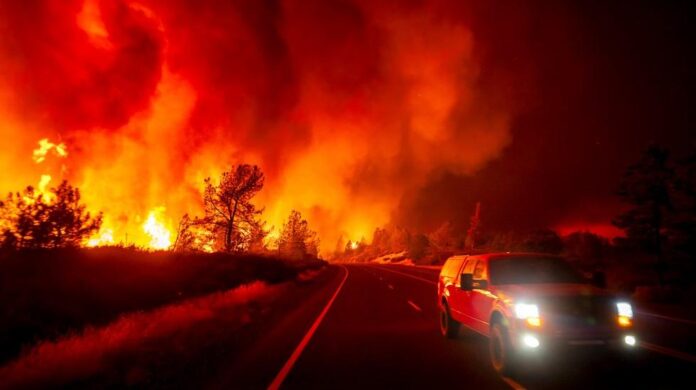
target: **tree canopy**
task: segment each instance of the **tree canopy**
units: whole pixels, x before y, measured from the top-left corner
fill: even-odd
[[[30,186],[20,193],[10,193],[4,201],[0,201],[0,229],[2,229],[2,247],[7,248],[52,248],[80,246],[87,238],[98,231],[102,222],[101,214],[93,216],[86,210],[86,206],[80,202],[80,191],[64,180],[59,186],[46,193],[40,193]]]
[[[205,217],[199,222],[206,225],[222,243],[222,248],[226,251],[239,251],[248,250],[253,241],[257,241],[260,234],[263,230],[263,225],[257,218],[263,210],[257,210],[251,199],[264,187],[264,174],[257,165],[240,164],[223,173],[216,184],[209,177],[205,181],[205,188],[203,196],[205,211]]]
[[[319,242],[316,233],[309,228],[308,222],[304,219],[298,211],[292,210],[287,220],[284,224],[278,240],[278,251],[282,256],[294,259],[301,259],[307,256],[318,257],[318,248]]]

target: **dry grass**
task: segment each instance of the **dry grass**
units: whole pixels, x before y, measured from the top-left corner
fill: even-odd
[[[159,354],[174,354],[181,350],[188,354],[195,354],[198,349],[215,342],[216,337],[221,331],[232,332],[251,321],[250,304],[259,303],[273,295],[280,287],[267,285],[261,281],[233,289],[170,305],[148,312],[142,312],[126,315],[104,327],[92,328],[52,341],[42,342],[24,353],[21,357],[0,369],[0,383],[9,388],[58,387],[90,379],[97,375],[104,376],[110,373],[125,376],[130,385],[147,381],[147,376],[140,374],[150,371],[139,362],[154,350]],[[119,373],[119,361],[129,361],[127,373]]]
[[[312,261],[299,264],[276,259],[253,256],[236,256],[225,254],[174,254],[166,252],[145,252],[124,248],[47,250],[4,254],[0,256],[0,364],[16,357],[23,350],[44,341],[56,340],[69,333],[79,332],[87,326],[104,326],[124,314],[151,309],[219,291],[223,291],[256,281],[272,284],[295,279],[299,273],[309,268],[320,267],[324,262]]]

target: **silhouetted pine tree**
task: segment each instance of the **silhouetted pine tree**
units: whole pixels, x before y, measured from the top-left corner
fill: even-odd
[[[630,206],[628,210],[615,218],[612,223],[625,231],[626,237],[617,241],[622,244],[647,251],[655,255],[658,280],[660,284],[664,284],[664,274],[666,266],[663,255],[663,248],[666,238],[666,223],[668,215],[673,209],[671,194],[671,188],[674,178],[674,171],[669,164],[669,155],[668,151],[659,147],[653,146],[644,152],[639,162],[629,167],[620,181],[618,194],[623,202]]]
[[[0,202],[0,228],[2,228],[2,247],[6,249],[76,247],[81,245],[85,239],[98,231],[102,222],[102,217],[101,213],[93,217],[86,209],[85,205],[80,203],[81,197],[78,189],[63,181],[59,186],[50,190],[48,194],[40,194],[32,186],[28,187],[22,192],[10,193],[4,202]]]
[[[264,187],[264,176],[259,167],[246,164],[241,164],[223,173],[218,183],[214,184],[210,178],[205,179],[204,201],[205,215],[201,222],[208,226],[212,233],[221,240],[224,251],[240,251],[248,249],[251,240],[260,223],[256,218],[261,212],[251,202],[254,196]]]
[[[301,214],[297,210],[292,210],[287,221],[284,225],[278,240],[278,251],[282,256],[293,259],[301,259],[307,256],[318,257],[318,248],[319,242],[316,233],[309,229],[308,222],[302,218]]]

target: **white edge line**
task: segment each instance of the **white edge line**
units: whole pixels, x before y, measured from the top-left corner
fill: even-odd
[[[507,377],[501,377],[501,379],[507,383],[510,387],[516,390],[525,390],[525,387],[520,384],[517,382]]]
[[[306,346],[309,342],[338,295],[346,281],[348,277],[349,271],[345,266],[340,266],[345,270],[345,275],[341,283],[329,301],[295,349],[289,358],[268,387],[269,390],[278,390],[289,373]]]
[[[407,303],[417,311],[421,312],[423,310],[420,307],[410,300],[408,300]]]
[[[414,279],[429,283],[430,284],[437,285],[436,281],[432,281],[427,279],[401,272],[379,267],[379,269],[384,271],[396,273],[405,276],[410,277]]]
[[[642,348],[650,350],[654,352],[693,363],[696,363],[696,356],[691,355],[687,353],[675,350],[657,345],[642,341],[641,341],[639,345]]]

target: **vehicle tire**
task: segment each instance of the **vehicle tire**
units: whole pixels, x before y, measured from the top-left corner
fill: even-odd
[[[489,351],[491,363],[495,370],[502,375],[508,376],[513,374],[515,370],[515,354],[510,342],[508,331],[501,323],[494,323],[491,329],[489,340]]]
[[[443,336],[449,339],[454,339],[458,337],[459,332],[461,325],[459,322],[453,319],[450,314],[449,309],[446,303],[443,303],[440,307],[440,330]]]

